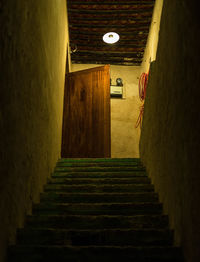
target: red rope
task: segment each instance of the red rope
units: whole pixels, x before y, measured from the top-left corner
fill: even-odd
[[[137,120],[135,125],[136,129],[140,124],[140,129],[141,127],[142,121],[144,110],[144,102],[146,95],[146,91],[148,79],[148,73],[146,74],[147,73],[142,73],[139,80],[139,97],[141,101],[142,103],[143,101],[143,105],[140,108],[140,112]]]

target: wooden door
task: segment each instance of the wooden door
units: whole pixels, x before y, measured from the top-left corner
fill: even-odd
[[[67,74],[66,79],[64,100],[63,123],[62,146],[62,157],[69,158],[82,158],[86,157],[90,158],[97,157],[110,157],[110,149],[111,145],[110,132],[110,65],[98,67],[95,68],[79,71]]]

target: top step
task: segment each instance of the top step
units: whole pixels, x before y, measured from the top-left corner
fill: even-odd
[[[132,162],[141,163],[141,162],[140,158],[62,158],[58,160],[58,163],[69,162],[67,163],[80,162],[94,162],[92,163],[97,162]]]
[[[144,169],[143,165],[142,164],[139,159],[133,160],[135,159],[104,159],[98,158],[100,159],[60,159],[57,163],[56,167],[98,167],[127,167],[140,168]]]

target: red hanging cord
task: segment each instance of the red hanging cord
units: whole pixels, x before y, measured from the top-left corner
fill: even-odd
[[[144,110],[144,102],[146,95],[146,91],[148,79],[148,73],[142,73],[139,80],[139,97],[141,101],[142,103],[143,101],[143,105],[140,108],[140,112],[138,118],[136,122],[135,127],[136,129],[140,124],[140,129],[141,127],[142,121]]]

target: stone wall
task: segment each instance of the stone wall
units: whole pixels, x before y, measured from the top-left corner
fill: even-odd
[[[12,1],[14,0],[2,0],[0,4],[0,10],[1,16],[0,20],[1,36],[0,42],[1,48],[0,58],[1,62],[0,75],[0,149],[0,261],[4,261],[6,247],[8,243],[13,243],[15,239],[15,229],[23,225],[25,214],[30,213],[32,202],[38,201],[40,193],[47,178],[51,173],[60,154],[61,144],[61,137],[64,83],[66,56],[66,48],[68,40],[66,9],[66,0],[42,0],[38,1],[32,0],[28,1],[24,0]]]
[[[182,245],[187,262],[195,262],[199,260],[200,254],[199,243],[200,245],[200,211],[199,207],[200,197],[200,175],[199,160],[200,150],[199,99],[200,92],[199,89],[200,75],[199,58],[200,51],[199,50],[200,43],[199,36],[200,30],[198,22],[198,16],[195,5],[196,1],[178,0],[164,1],[163,12],[161,20],[160,35],[156,61],[151,65],[150,76],[145,104],[145,108],[140,145],[140,152],[142,160],[146,167],[160,196],[160,200],[164,203],[164,212],[169,214],[170,222],[171,227],[175,230],[175,240],[177,245]]]
[[[117,66],[111,65],[110,67],[112,83],[114,85],[116,85],[116,78],[122,78],[124,86],[123,85],[124,91],[123,99],[115,98],[111,98],[111,157],[123,158],[124,157],[139,157],[139,146],[140,128],[135,129],[135,124],[137,120],[139,113],[140,102],[138,94],[138,82],[140,71],[140,67],[136,66]],[[72,70],[76,71],[96,67],[99,65],[76,64],[72,64]]]

